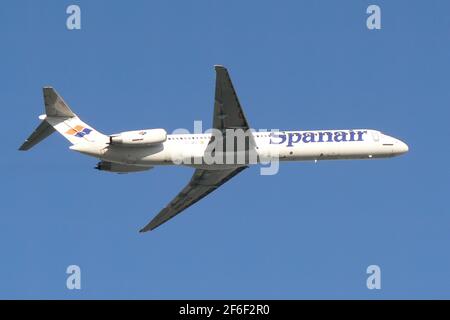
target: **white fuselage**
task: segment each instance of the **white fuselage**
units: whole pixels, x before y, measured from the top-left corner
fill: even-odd
[[[261,159],[278,159],[282,161],[300,161],[346,159],[364,159],[393,157],[407,152],[409,148],[404,142],[375,130],[365,129],[352,129],[349,130],[284,131],[274,132],[253,132],[253,137],[256,144],[257,162]],[[200,168],[219,169],[225,167],[247,165],[242,163],[211,163],[205,164],[204,155],[211,138],[211,134],[173,134],[168,136],[165,142],[149,146],[127,146],[103,144],[78,144],[71,147],[71,149],[108,161],[116,163],[147,166],[182,164]]]

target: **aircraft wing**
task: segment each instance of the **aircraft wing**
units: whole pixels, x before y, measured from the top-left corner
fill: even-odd
[[[232,169],[216,170],[209,170],[197,169],[188,185],[146,226],[139,232],[145,232],[154,229],[206,196],[230,179],[246,168],[246,165]],[[245,132],[250,129],[248,122],[244,114],[227,70],[224,66],[215,65],[216,75],[215,100],[214,106],[213,128],[221,131],[222,135],[219,139],[223,139],[222,143],[226,143],[225,141],[227,129],[241,129]],[[249,135],[245,144],[245,150],[237,150],[237,146],[235,151],[255,152],[255,145],[253,135]]]
[[[215,65],[216,75],[215,100],[214,106],[213,123],[213,128],[221,131],[224,136],[226,129],[241,129],[245,132],[251,128],[245,116],[234,88],[228,72],[226,68],[219,65]],[[253,150],[256,145],[252,135],[249,135],[249,140],[246,144],[246,150]],[[222,137],[225,141],[225,136]]]
[[[189,183],[155,218],[139,232],[146,232],[154,229],[175,216],[184,210],[203,198],[242,171],[248,167],[238,167],[238,168],[223,170],[207,170],[197,169],[194,174]]]
[[[213,128],[221,130],[229,128],[241,128],[245,130],[249,129],[249,125],[244,114],[227,70],[225,67],[216,65],[215,67],[216,73],[215,102],[214,107]]]

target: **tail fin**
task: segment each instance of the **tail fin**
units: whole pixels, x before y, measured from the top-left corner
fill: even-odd
[[[108,137],[102,134],[79,119],[79,118],[68,106],[64,101],[52,87],[44,87],[43,89],[45,108],[46,114],[39,117],[42,121],[40,125],[37,128],[23,144],[18,150],[28,150],[52,134],[56,130],[73,144],[76,144],[86,142],[108,142]]]
[[[44,87],[43,90],[45,109],[47,117],[66,117],[71,118],[76,116],[64,101],[52,87]]]

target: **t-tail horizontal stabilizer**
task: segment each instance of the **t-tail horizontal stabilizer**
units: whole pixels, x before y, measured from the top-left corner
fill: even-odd
[[[18,150],[24,151],[28,150],[49,136],[55,131],[57,131],[73,144],[76,144],[90,142],[105,142],[108,140],[106,136],[100,133],[79,119],[77,115],[73,112],[61,97],[52,87],[44,87],[43,92],[45,107],[45,114],[39,117],[42,121],[32,134],[27,139]]]

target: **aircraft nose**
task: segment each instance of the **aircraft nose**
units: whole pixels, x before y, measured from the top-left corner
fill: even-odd
[[[408,152],[409,150],[409,149],[408,145],[404,142],[400,140],[398,140],[397,146],[396,150],[397,149],[398,154],[403,154]]]

